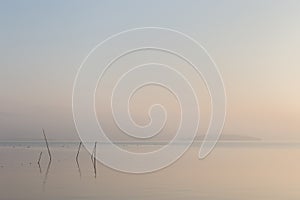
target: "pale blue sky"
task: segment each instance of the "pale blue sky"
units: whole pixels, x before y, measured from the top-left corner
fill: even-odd
[[[40,139],[40,130],[43,126],[49,133],[51,139],[68,139],[77,137],[72,120],[71,105],[72,84],[77,70],[82,60],[95,45],[109,36],[120,31],[136,27],[151,26],[169,27],[186,33],[196,39],[205,46],[218,65],[223,76],[228,96],[228,117],[223,134],[241,134],[270,139],[282,139],[287,140],[300,139],[300,130],[299,126],[300,118],[300,77],[300,37],[300,1],[294,1],[51,1],[47,2],[35,1],[1,1],[0,12],[0,83],[0,139]]]

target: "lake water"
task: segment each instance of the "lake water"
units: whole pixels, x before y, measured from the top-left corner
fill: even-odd
[[[47,153],[44,143],[22,142],[0,142],[0,200],[13,200],[26,199],[30,200],[39,199],[53,199],[57,200],[82,199],[131,200],[139,199],[180,200],[198,199],[209,200],[265,200],[300,199],[300,144],[278,143],[246,142],[220,142],[210,155],[203,160],[198,160],[198,144],[193,145],[184,155],[184,156],[172,165],[157,172],[137,175],[118,172],[107,167],[97,161],[97,175],[95,176],[91,158],[87,151],[83,148],[79,156],[79,168],[75,160],[78,143],[50,143],[53,159],[49,167]],[[140,151],[154,147],[151,145],[137,145],[131,144],[130,148]],[[41,150],[43,153],[39,168],[37,161]]]

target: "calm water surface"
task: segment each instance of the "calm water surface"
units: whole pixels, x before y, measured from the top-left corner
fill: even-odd
[[[79,199],[131,200],[139,199],[180,200],[198,199],[209,200],[265,200],[300,199],[300,148],[299,144],[253,143],[219,143],[212,153],[204,160],[197,160],[199,145],[195,145],[180,159],[169,167],[154,173],[136,175],[117,172],[97,162],[97,176],[95,176],[90,156],[84,148],[80,153],[79,160],[79,168],[75,160],[78,143],[50,143],[53,156],[53,160],[49,166],[47,152],[43,143],[15,142],[8,143],[3,141],[0,145],[0,200],[39,199],[54,199],[58,200]],[[156,145],[128,145],[124,147],[138,151],[146,151],[152,149]],[[44,152],[39,166],[37,162],[40,151]]]

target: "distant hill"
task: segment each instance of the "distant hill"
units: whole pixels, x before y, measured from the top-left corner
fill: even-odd
[[[218,140],[223,141],[257,141],[261,140],[260,138],[249,136],[243,135],[227,134],[221,134],[220,139]],[[202,140],[204,139],[204,135],[199,135],[201,136],[196,136],[195,140]]]

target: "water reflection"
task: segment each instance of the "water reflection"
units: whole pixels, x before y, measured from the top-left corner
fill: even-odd
[[[78,161],[79,160],[76,160],[78,171],[80,177],[80,179],[82,175],[81,172],[80,165]]]
[[[0,199],[43,199],[47,200],[54,199],[89,199],[93,200],[100,199],[140,199],[147,200],[158,199],[173,200],[204,199],[209,200],[224,199],[241,200],[252,200],[254,195],[256,200],[270,199],[274,200],[289,199],[300,199],[299,185],[300,179],[300,162],[296,159],[300,154],[300,147],[274,146],[240,146],[236,145],[217,147],[209,157],[203,160],[197,160],[198,148],[192,148],[178,161],[169,167],[154,173],[139,175],[120,173],[107,167],[101,167],[101,174],[96,168],[97,161],[92,163],[88,152],[81,149],[75,163],[75,158],[78,152],[78,143],[74,143],[72,147],[52,144],[53,162],[48,161],[48,156],[42,157],[39,167],[40,171],[29,163],[37,160],[37,156],[45,147],[41,146],[28,149],[26,147],[0,148]],[[137,151],[142,150],[151,150],[152,146],[142,146],[128,145],[128,149]],[[108,153],[109,149],[98,144],[97,152],[101,146],[101,152]]]
[[[50,159],[48,163],[47,168],[43,181],[43,187],[45,190],[46,181],[47,183],[48,176],[50,169],[50,165],[51,167],[52,160]]]
[[[97,164],[96,158],[96,154],[97,142],[95,142],[95,144],[93,154],[93,163],[94,173],[95,179],[97,176],[97,171],[96,162]]]
[[[97,142],[95,142],[92,154],[91,153],[91,158],[92,164],[94,171],[94,176],[96,179],[97,175],[97,164],[96,166],[97,163],[96,158],[96,154]]]
[[[38,163],[39,171],[41,175],[42,173],[42,171],[40,163]]]
[[[82,142],[80,142],[79,145],[76,157],[76,161],[78,169],[78,171],[81,179],[81,171],[78,158],[79,158],[79,155],[82,144]]]

